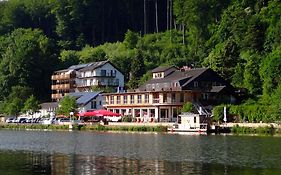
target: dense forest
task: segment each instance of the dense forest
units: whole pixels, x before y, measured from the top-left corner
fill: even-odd
[[[125,73],[128,88],[134,88],[151,77],[150,70],[160,65],[175,65],[180,67],[186,65],[193,67],[210,67],[231,83],[234,87],[248,90],[243,102],[239,105],[233,105],[229,107],[229,111],[240,116],[243,120],[258,121],[280,120],[281,116],[281,0],[228,0],[224,1],[210,0],[59,0],[9,0],[0,2],[0,109],[3,113],[12,114],[19,112],[24,105],[24,101],[32,94],[36,96],[39,101],[48,101],[50,97],[50,77],[53,71],[65,68],[69,65],[109,59]]]

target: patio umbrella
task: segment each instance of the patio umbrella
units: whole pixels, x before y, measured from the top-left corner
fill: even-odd
[[[95,114],[94,111],[89,111],[85,112],[82,112],[77,115],[81,116],[95,116],[96,112]]]
[[[112,112],[107,110],[101,109],[99,110],[93,111],[96,115],[94,116],[121,116],[121,114]]]
[[[107,110],[99,109],[101,110],[90,111],[79,113],[79,116],[121,116],[121,114],[115,113]]]

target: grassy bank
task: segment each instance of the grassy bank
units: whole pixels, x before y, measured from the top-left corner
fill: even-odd
[[[231,133],[238,134],[253,134],[264,135],[268,135],[281,134],[281,130],[273,127],[274,126],[260,127],[255,127],[257,128],[251,127],[242,127],[237,125],[231,128]]]
[[[77,126],[79,125],[73,125],[73,130],[80,130],[99,131],[120,131],[145,132],[167,132],[167,127],[165,126],[111,126],[96,124],[94,125],[83,125]],[[69,130],[69,126],[67,125],[46,125],[34,124],[36,125],[28,124],[2,124],[0,127],[2,129],[40,129],[45,130],[43,129],[52,130]]]

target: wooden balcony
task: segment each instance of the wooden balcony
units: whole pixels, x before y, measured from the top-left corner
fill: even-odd
[[[63,97],[62,94],[52,94],[51,97],[53,99],[61,99]]]
[[[63,75],[52,75],[51,79],[54,80],[67,80],[73,78],[75,78],[75,76],[70,74],[65,74]]]
[[[70,89],[71,88],[70,84],[60,84],[56,85],[52,85],[51,88],[53,90],[63,90]]]

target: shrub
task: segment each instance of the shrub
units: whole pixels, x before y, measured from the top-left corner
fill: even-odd
[[[192,112],[193,110],[193,104],[190,102],[188,102],[184,104],[182,108],[182,112]]]

